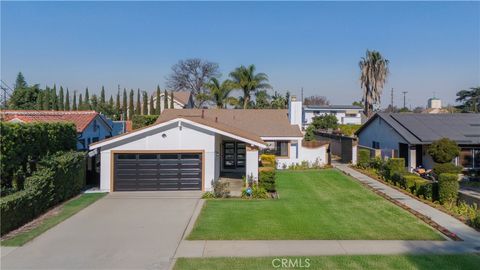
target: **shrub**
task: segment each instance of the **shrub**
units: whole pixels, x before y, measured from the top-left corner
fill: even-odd
[[[434,166],[433,170],[434,174],[438,177],[440,175],[444,173],[457,174],[461,173],[462,169],[462,167],[454,165],[454,164],[449,162],[447,163],[436,163]]]
[[[402,172],[395,172],[391,175],[390,179],[393,183],[395,185],[405,188],[406,186],[406,181],[404,175],[406,173]]]
[[[428,153],[436,163],[444,163],[451,162],[455,157],[459,155],[460,151],[460,149],[455,141],[453,141],[447,138],[442,138],[442,139],[432,142],[428,149]]]
[[[395,172],[402,173],[406,172],[405,167],[404,159],[402,158],[389,158],[387,162],[385,168],[386,170],[385,175],[387,179],[392,177]]]
[[[217,198],[226,198],[230,197],[229,183],[227,182],[216,181],[212,181],[214,197]]]
[[[358,151],[357,164],[359,167],[364,168],[368,167],[370,163],[370,151],[367,149],[359,149]]]
[[[209,191],[202,194],[202,199],[211,199],[215,198],[215,194],[212,192]]]
[[[338,126],[338,120],[336,116],[334,115],[321,115],[313,118],[311,125],[313,125],[315,129],[336,129]]]
[[[439,200],[441,204],[454,202],[456,201],[458,194],[459,184],[457,180],[457,175],[453,174],[443,173],[445,174],[440,174],[440,176],[438,182],[438,186]]]
[[[260,157],[261,162],[262,166],[267,167],[275,167],[276,165],[276,159],[275,155],[267,154],[262,154]]]
[[[343,124],[338,126],[342,134],[349,136],[353,136],[356,131],[361,127],[361,125],[351,124]]]
[[[421,197],[422,197],[425,199],[432,199],[433,195],[432,193],[433,191],[433,187],[431,182],[420,177],[419,178],[415,180],[415,195]]]
[[[242,189],[242,198],[262,199],[266,199],[268,198],[268,194],[266,190],[263,188],[261,187],[253,186],[249,189],[251,189],[251,195],[249,195],[247,191],[248,189],[249,188],[245,188],[243,191]]]
[[[476,217],[472,220],[471,221],[471,225],[475,228],[480,229],[480,213],[478,213]]]
[[[415,194],[416,186],[416,182],[419,178],[422,179],[422,178],[417,175],[409,173],[403,175],[404,179],[404,188],[408,190],[412,193]]]
[[[160,116],[158,115],[134,115],[132,118],[132,129],[136,129],[140,128],[154,124],[157,119]]]
[[[35,164],[42,158],[47,155],[62,151],[67,151],[76,149],[77,135],[75,125],[71,123],[26,123],[22,124],[16,123],[8,123],[0,122],[0,158],[0,166],[1,184],[2,188],[8,188],[12,187],[12,182],[15,177],[18,189],[22,187],[23,179],[31,175],[35,170]]]
[[[0,198],[1,226],[1,235],[22,225],[31,220],[59,202],[66,200],[76,195],[85,186],[85,153],[81,152],[64,152],[66,153],[52,155],[41,161],[38,170],[25,180],[25,189],[8,196]]]
[[[260,168],[259,169],[259,186],[263,188],[269,192],[275,192],[276,188],[275,184],[276,176],[275,169],[272,167],[262,167]]]

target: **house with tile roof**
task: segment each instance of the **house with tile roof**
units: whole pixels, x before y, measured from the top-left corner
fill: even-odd
[[[74,123],[76,127],[78,136],[77,147],[78,150],[87,150],[90,144],[122,133],[126,130],[123,123],[117,121],[113,122],[97,112],[93,111],[56,111],[34,110],[2,110],[0,113],[0,120],[16,123],[51,122],[65,122]]]
[[[278,168],[305,161],[314,164],[323,165],[327,163],[327,143],[305,143],[303,139],[304,135],[301,130],[301,103],[289,106],[295,110],[283,110],[267,109],[263,110],[247,109],[167,109],[160,115],[155,124],[98,142],[90,145],[90,150],[95,151],[100,155],[101,164],[100,173],[100,189],[107,191],[187,190],[199,190],[208,191],[212,190],[212,183],[224,176],[249,179],[258,180],[259,155],[263,153],[275,154]]]

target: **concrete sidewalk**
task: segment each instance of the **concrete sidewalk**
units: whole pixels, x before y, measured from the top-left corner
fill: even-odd
[[[459,236],[462,239],[467,242],[472,242],[479,246],[480,246],[480,232],[477,231],[451,216],[426,204],[407,195],[393,188],[359,172],[349,167],[349,164],[333,163],[336,168],[351,176],[361,182],[366,184],[374,189],[383,193],[395,200],[424,215],[432,219],[433,221]]]
[[[191,241],[183,240],[179,246],[174,257],[251,257],[274,256],[309,256],[332,255],[360,255],[383,254],[415,254],[430,253],[441,254],[464,253],[475,253],[480,251],[480,247],[472,242],[436,241],[413,241],[391,240],[234,240],[230,241],[220,240],[209,240]]]

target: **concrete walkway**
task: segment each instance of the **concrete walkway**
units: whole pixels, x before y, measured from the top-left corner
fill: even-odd
[[[366,184],[374,189],[379,191],[414,210],[432,219],[433,221],[459,236],[462,239],[467,242],[476,242],[480,247],[480,232],[477,231],[449,215],[426,204],[407,195],[393,188],[359,172],[349,167],[349,164],[334,163],[333,166],[361,182]]]

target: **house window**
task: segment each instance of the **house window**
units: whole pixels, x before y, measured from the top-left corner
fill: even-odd
[[[275,155],[279,157],[288,157],[289,155],[289,151],[288,149],[289,145],[289,141],[266,141],[267,147],[267,148],[262,151],[262,153]]]
[[[352,113],[348,113],[347,112],[346,117],[355,117],[358,115],[353,113]]]
[[[467,148],[462,148],[459,157],[459,162],[462,167],[467,168],[472,168],[473,166],[473,149]]]
[[[380,143],[376,141],[372,141],[372,148],[376,149],[380,149]]]

